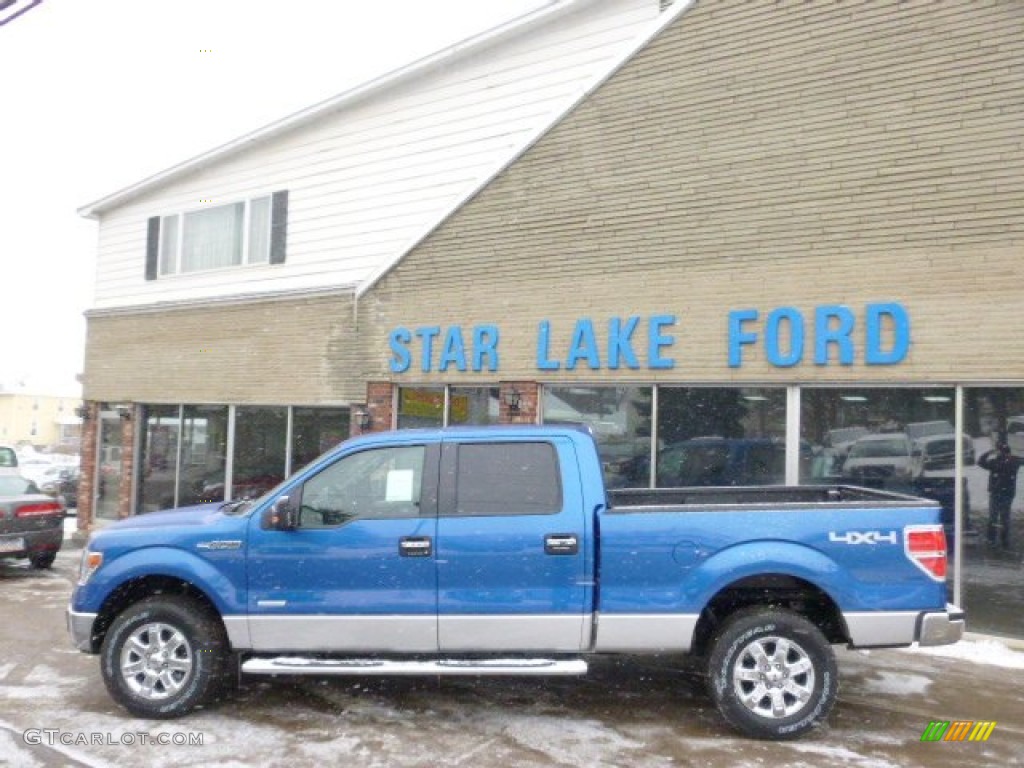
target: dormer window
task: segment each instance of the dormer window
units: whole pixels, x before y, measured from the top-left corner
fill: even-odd
[[[146,279],[248,265],[284,263],[285,255],[288,192],[280,191],[270,195],[256,197],[228,204],[195,209],[151,218],[148,224]]]

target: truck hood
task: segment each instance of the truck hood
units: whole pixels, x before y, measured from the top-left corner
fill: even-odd
[[[221,503],[208,504],[137,515],[99,528],[90,540],[90,547],[107,552],[114,556],[146,547],[170,547],[192,551],[202,542],[224,540],[243,540],[250,518],[249,514],[227,515],[220,511]]]
[[[122,530],[161,527],[176,527],[210,525],[213,521],[223,517],[219,511],[221,505],[217,503],[212,503],[136,515],[113,523],[103,528],[113,530]]]

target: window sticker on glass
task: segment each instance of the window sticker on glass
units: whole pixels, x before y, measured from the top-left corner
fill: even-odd
[[[413,500],[414,478],[415,473],[413,469],[390,470],[387,475],[386,498],[386,502],[410,502]]]

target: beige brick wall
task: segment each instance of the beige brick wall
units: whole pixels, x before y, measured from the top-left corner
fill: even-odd
[[[465,382],[534,378],[537,322],[551,320],[555,348],[564,354],[575,318],[592,317],[600,329],[611,316],[675,314],[675,369],[668,371],[561,371],[538,376],[545,381],[592,380],[814,382],[1024,381],[1024,147],[1024,4],[1013,2],[846,2],[708,2],[698,3],[421,245],[359,303],[369,377],[399,380]],[[866,303],[902,302],[912,318],[912,349],[899,366],[865,366],[860,352],[853,367],[813,365],[810,327],[803,364],[783,369],[768,365],[760,349],[749,351],[740,370],[726,365],[726,317],[729,309],[795,306],[809,317],[818,304],[846,304],[860,315]],[[395,326],[494,323],[502,328],[500,372],[421,374],[417,362],[399,377],[388,373],[387,333]],[[638,349],[645,347],[642,329],[634,338]]]
[[[328,405],[364,400],[365,388],[356,359],[357,355],[351,294],[111,315],[95,316],[88,318],[84,390],[86,400],[130,401],[154,403],[202,403]]]

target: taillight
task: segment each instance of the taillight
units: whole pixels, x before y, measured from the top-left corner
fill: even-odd
[[[944,582],[947,572],[947,549],[944,528],[940,525],[921,525],[905,527],[905,548],[907,556],[919,567],[935,580]]]
[[[45,516],[63,513],[63,507],[57,502],[41,502],[21,505],[15,509],[15,517],[21,518],[26,517]]]

